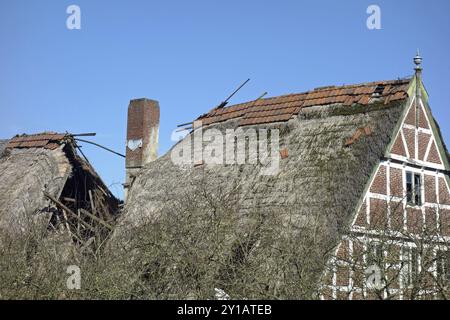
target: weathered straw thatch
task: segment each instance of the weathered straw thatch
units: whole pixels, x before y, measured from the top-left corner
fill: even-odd
[[[153,226],[146,231],[159,235],[145,242],[163,260],[154,263],[156,272],[169,268],[184,268],[211,286],[216,284],[231,294],[238,292],[245,297],[257,296],[264,290],[277,293],[279,289],[290,298],[314,298],[328,259],[333,253],[341,238],[349,229],[350,223],[372,175],[388,152],[388,147],[401,124],[415,87],[415,81],[401,80],[346,87],[319,89],[308,93],[291,95],[251,102],[225,108],[213,109],[193,123],[194,130],[165,155],[141,169],[131,186],[121,220],[116,231],[117,236],[133,237],[133,226]],[[241,135],[252,129],[278,129],[280,137],[279,171],[272,175],[261,175],[261,164],[230,164],[211,164],[199,161],[180,166],[173,162],[173,153],[203,132],[214,129],[226,137],[226,129],[242,129]],[[180,277],[179,284],[192,290],[185,296],[202,297],[202,282],[194,288],[195,277]],[[153,255],[140,254],[137,249],[135,256],[145,260]],[[222,198],[221,207],[207,202],[215,202],[217,198]],[[203,141],[203,151],[212,143]],[[227,229],[219,229],[218,225],[232,225]],[[237,283],[245,283],[241,292]],[[206,228],[196,228],[204,222]],[[217,247],[210,244],[221,243]]]
[[[17,232],[25,229],[31,217],[39,217],[47,211],[47,222],[50,218],[50,214],[46,209],[48,205],[48,201],[43,195],[42,191],[45,190],[54,196],[58,198],[60,193],[71,170],[70,164],[63,151],[59,149],[57,150],[39,149],[20,149],[14,150],[0,160],[0,228],[7,229]]]
[[[294,210],[300,223],[307,223],[311,217],[320,217],[328,231],[327,237],[332,237],[344,229],[353,210],[375,165],[383,155],[404,107],[409,80],[401,80],[338,88],[326,88],[324,92],[339,95],[317,100],[320,90],[309,93],[266,99],[261,102],[243,104],[213,111],[199,118],[209,124],[207,128],[213,128],[223,131],[250,123],[257,123],[243,128],[275,128],[280,129],[280,149],[287,149],[288,156],[280,161],[280,170],[275,176],[260,175],[261,167],[252,164],[240,165],[205,165],[182,168],[172,163],[170,156],[172,150],[162,157],[144,167],[134,182],[123,215],[122,227],[136,224],[145,216],[150,216],[160,208],[183,195],[199,192],[198,187],[206,184],[208,192],[215,193],[218,188],[230,191],[239,187],[238,202],[242,213],[254,210],[274,210],[281,215],[288,209]],[[272,100],[285,105],[284,110],[279,106],[269,107]],[[258,105],[265,111],[256,116]],[[301,101],[300,107],[295,107],[295,99]],[[279,114],[290,115],[280,120]],[[313,105],[309,101],[316,101],[319,105]],[[246,104],[250,111],[242,110]],[[185,140],[192,137],[192,133]]]
[[[284,288],[289,298],[312,298],[330,253],[348,226],[351,217],[375,167],[383,156],[408,101],[409,79],[337,88],[323,88],[307,93],[276,97],[213,110],[199,118],[204,126],[199,129],[196,121],[192,132],[162,157],[142,168],[131,186],[126,204],[115,232],[117,238],[133,236],[133,227],[152,222],[189,224],[189,216],[196,220],[196,214],[207,221],[214,221],[217,206],[208,204],[208,200],[221,204],[219,211],[229,215],[234,224],[232,228],[217,236],[226,238],[219,249],[208,254],[227,257],[227,262],[212,267],[206,274],[225,288],[233,288],[233,266],[248,276],[243,280],[267,283],[269,288]],[[280,150],[279,170],[273,175],[261,175],[262,164],[250,164],[248,156],[246,164],[214,165],[194,161],[191,165],[179,166],[172,161],[172,152],[192,139],[201,130],[216,129],[225,136],[226,129],[242,129],[237,141],[251,129],[278,129]],[[181,230],[179,237],[172,235],[173,242],[183,242],[182,250],[193,242],[194,250],[204,252],[205,230],[197,230],[195,234],[174,225],[175,230]],[[249,268],[241,268],[238,262],[244,251]],[[187,212],[188,218],[165,219],[167,216],[180,217],[180,212]],[[196,256],[193,252],[192,265],[209,262],[196,261]],[[203,142],[203,151],[210,142]],[[151,223],[157,229],[160,223]],[[184,256],[182,262],[191,259]],[[245,248],[240,251],[243,242]],[[182,283],[189,287],[190,283]],[[174,254],[170,251],[166,255]]]
[[[90,165],[76,154],[74,141],[70,135],[49,133],[17,136],[8,141],[3,140],[0,144],[0,229],[4,232],[10,232],[15,235],[27,231],[31,222],[41,221],[44,227],[62,228],[69,228],[76,224],[77,219],[71,216],[69,210],[75,212],[82,208],[90,210],[87,194],[89,189],[94,193],[96,202],[103,205],[96,210],[103,214],[103,209],[113,215],[117,212],[118,201],[110,192]],[[52,197],[67,207],[66,213],[47,196]]]
[[[1,157],[5,149],[8,142],[8,140],[0,140],[0,157]]]

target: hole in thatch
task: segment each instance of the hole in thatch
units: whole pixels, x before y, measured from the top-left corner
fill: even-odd
[[[378,85],[375,90],[372,96],[374,97],[378,97],[382,95],[384,91],[385,87],[385,85]]]
[[[284,148],[280,150],[280,153],[281,159],[284,159],[288,158],[289,152],[288,154],[288,149],[286,148]]]
[[[372,129],[368,126],[364,127],[362,127],[357,129],[353,135],[353,136],[347,139],[344,144],[345,147],[348,147],[353,144],[360,140],[363,136],[369,136],[373,134]]]
[[[118,210],[119,202],[104,185],[99,177],[88,163],[80,158],[76,153],[73,145],[69,143],[63,149],[71,165],[71,173],[66,182],[58,200],[49,196],[56,206],[57,210],[52,210],[52,214],[49,225],[50,228],[66,230],[72,237],[75,242],[81,245],[92,242],[91,238],[96,240],[94,242],[98,248],[111,232]]]

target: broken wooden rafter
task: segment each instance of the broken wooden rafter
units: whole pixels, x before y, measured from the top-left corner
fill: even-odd
[[[75,218],[81,222],[84,225],[92,230],[93,229],[94,229],[92,226],[87,223],[71,210],[66,206],[55,198],[46,192],[44,190],[44,195],[56,204],[62,209],[69,213]],[[82,208],[78,209],[86,215],[103,226],[110,230],[111,230],[115,229],[110,225],[101,219],[92,214],[86,210]]]
[[[106,147],[94,142],[82,139],[77,138],[73,138],[77,141],[78,141],[90,144],[98,147],[112,153],[122,157],[125,158],[126,156],[109,148]]]
[[[79,229],[77,233],[73,233],[70,228],[70,225],[74,226],[73,225],[73,224],[69,222],[69,221],[66,214],[65,215],[65,210],[63,210],[64,217],[67,229],[70,236],[74,238],[79,242],[84,245],[85,243],[85,241],[81,239]]]
[[[91,207],[93,215],[95,216],[97,215],[97,211],[94,203],[94,199],[92,193],[92,191],[90,190],[88,190],[88,193]]]
[[[45,196],[57,205],[60,209],[64,210],[86,227],[91,230],[95,232],[95,228],[86,222],[80,217],[77,215],[70,209],[51,195],[44,191],[44,196]]]
[[[80,234],[81,228],[81,224],[80,226],[79,220],[80,218],[81,220],[81,214],[79,208],[77,211],[77,216],[79,219],[78,219],[77,228],[77,234]]]
[[[71,232],[68,221],[67,215],[65,210],[64,209],[62,210],[64,219],[65,220],[65,224],[66,228],[70,235],[71,233]]]
[[[113,227],[101,219],[95,216],[86,210],[82,208],[80,208],[80,211],[95,221],[99,223],[103,226],[105,227],[111,231],[114,229]]]
[[[77,134],[67,134],[73,137],[88,136],[96,136],[96,133],[81,133]]]

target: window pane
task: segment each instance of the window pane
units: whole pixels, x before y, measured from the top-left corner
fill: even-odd
[[[419,174],[415,174],[414,177],[414,188],[415,204],[420,205],[422,204],[421,197],[421,175]]]
[[[406,182],[408,183],[412,183],[412,173],[410,172],[406,172]]]
[[[409,172],[407,172],[406,175],[406,182],[407,202],[412,203],[413,201],[413,191],[412,174]]]

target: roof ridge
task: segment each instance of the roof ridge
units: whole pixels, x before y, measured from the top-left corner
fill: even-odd
[[[8,142],[7,148],[11,149],[18,148],[37,148],[56,149],[63,141],[66,137],[68,133],[60,133],[62,134],[47,131],[42,133],[34,134],[25,134],[17,135],[12,138]]]
[[[281,122],[289,120],[292,116],[298,114],[302,108],[321,105],[340,104],[347,106],[355,104],[367,105],[375,101],[387,103],[404,99],[408,96],[407,89],[412,78],[408,77],[391,80],[384,80],[354,84],[337,86],[329,86],[316,88],[305,92],[293,93],[243,102],[222,108],[216,108],[199,117],[198,120],[202,120],[205,125],[221,122],[228,120],[241,118],[239,125],[246,125],[273,122]],[[256,115],[259,111],[261,111],[260,115]]]
[[[279,98],[284,97],[288,97],[300,95],[304,95],[309,93],[323,91],[328,91],[345,88],[352,88],[357,87],[372,86],[376,84],[385,84],[406,83],[411,81],[411,76],[406,78],[401,78],[394,80],[384,80],[369,82],[360,83],[354,84],[332,85],[320,87],[316,87],[316,88],[301,92],[284,94],[276,96],[264,98],[260,100],[267,100]],[[239,104],[231,105],[225,108],[232,107],[236,105],[243,104],[251,102],[252,101],[240,103]],[[257,100],[252,100],[255,101]]]
[[[35,136],[50,135],[62,135],[66,133],[60,133],[53,131],[42,131],[44,132],[29,134],[25,133],[19,134],[17,134],[13,137],[31,137]]]

